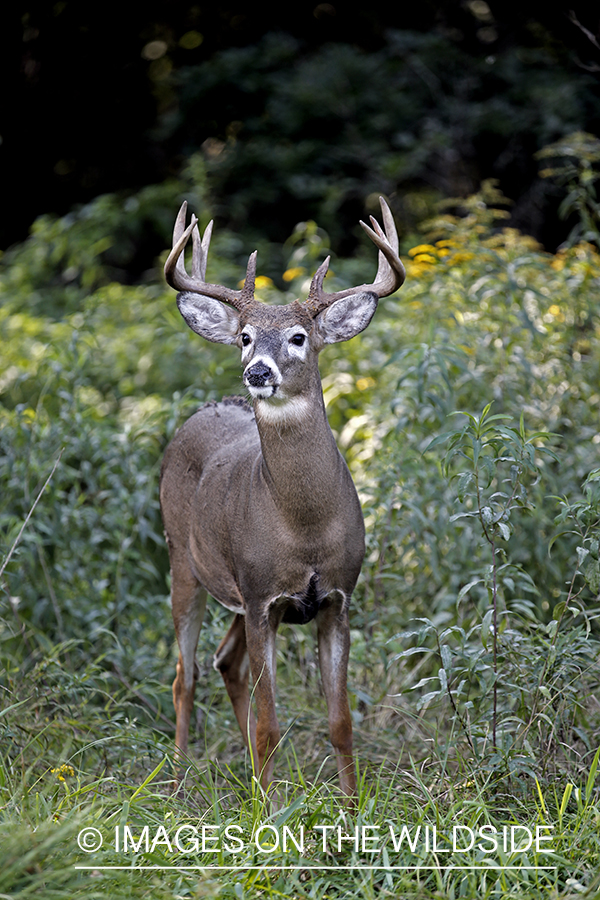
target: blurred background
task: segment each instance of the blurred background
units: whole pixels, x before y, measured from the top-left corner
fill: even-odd
[[[600,123],[599,11],[593,4],[470,0],[392,4],[377,0],[362,5],[292,1],[274,6],[236,2],[202,3],[150,0],[132,14],[114,0],[96,4],[16,0],[4,14],[4,112],[0,129],[0,165],[4,213],[0,226],[0,249],[24,239],[33,220],[41,213],[62,214],[106,192],[130,192],[181,174],[192,154],[200,154],[206,166],[213,212],[219,222],[255,240],[285,241],[299,220],[314,219],[326,230],[336,251],[347,256],[354,250],[357,220],[375,209],[379,192],[390,196],[403,233],[427,216],[440,198],[475,193],[483,179],[497,178],[502,192],[514,201],[510,222],[554,251],[570,228],[555,216],[561,193],[554,184],[539,177],[536,151],[577,129],[598,134]],[[147,229],[139,234],[129,272],[146,268],[163,247],[157,234]]]

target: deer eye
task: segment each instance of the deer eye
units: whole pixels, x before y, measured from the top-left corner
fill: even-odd
[[[293,335],[289,342],[295,345],[300,347],[304,345],[306,339],[306,335],[300,333]]]
[[[241,342],[243,346],[248,346],[251,342],[251,336],[247,333],[243,333],[241,337]]]

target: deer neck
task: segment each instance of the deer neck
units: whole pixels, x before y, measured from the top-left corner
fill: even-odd
[[[329,498],[338,497],[347,478],[347,469],[341,457],[327,419],[320,381],[311,393],[294,399],[279,407],[261,401],[255,402],[255,415],[261,442],[262,456],[261,468],[262,476],[278,507],[290,510],[295,520],[303,519],[309,524],[316,519],[322,520]]]

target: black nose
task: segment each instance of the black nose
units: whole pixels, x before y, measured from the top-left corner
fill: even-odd
[[[257,387],[264,386],[269,378],[272,377],[273,373],[271,369],[262,362],[257,363],[247,370],[245,377],[246,381],[252,386]]]

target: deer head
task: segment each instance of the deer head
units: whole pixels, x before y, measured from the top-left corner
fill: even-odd
[[[241,351],[244,368],[243,381],[254,400],[270,401],[270,409],[283,409],[288,402],[298,399],[312,386],[313,378],[307,376],[307,369],[314,372],[319,351],[327,344],[349,340],[367,327],[377,307],[378,299],[396,291],[404,281],[405,271],[398,255],[398,238],[390,210],[384,199],[380,198],[384,229],[371,216],[371,227],[361,221],[362,227],[379,249],[379,268],[374,282],[335,292],[326,292],[322,286],[331,260],[329,256],[314,274],[307,299],[280,306],[269,306],[255,298],[256,251],[249,258],[244,285],[240,291],[206,282],[206,267],[213,222],[209,224],[201,240],[196,217],[185,227],[187,203],[183,203],[175,224],[172,250],[165,265],[167,283],[180,292],[177,298],[178,308],[191,329],[209,341],[226,344],[237,344]],[[192,235],[192,275],[187,273],[183,259],[184,248]]]

